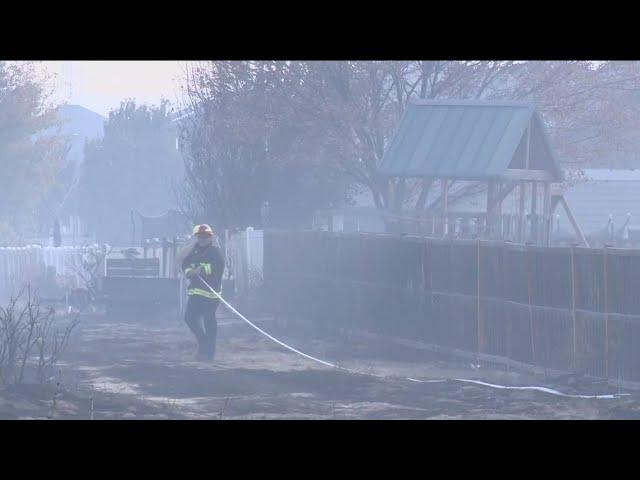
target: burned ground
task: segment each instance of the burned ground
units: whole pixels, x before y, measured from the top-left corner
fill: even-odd
[[[635,394],[613,400],[563,398],[540,392],[504,390],[457,382],[452,378],[471,378],[508,385],[547,385],[568,393],[609,393],[617,390],[598,383],[577,382],[572,378],[537,378],[518,372],[486,367],[474,368],[467,362],[420,350],[397,346],[390,342],[350,337],[314,337],[303,329],[285,328],[268,319],[259,320],[260,325],[289,343],[309,353],[363,373],[350,374],[316,364],[279,347],[238,320],[227,317],[220,319],[217,361],[211,364],[193,360],[194,343],[188,331],[179,319],[117,321],[98,316],[85,316],[59,370],[59,385],[14,387],[0,392],[0,418],[136,419],[595,419],[640,417],[640,402]],[[429,383],[416,383],[401,379],[406,376],[443,381]],[[385,374],[386,380],[365,373]]]

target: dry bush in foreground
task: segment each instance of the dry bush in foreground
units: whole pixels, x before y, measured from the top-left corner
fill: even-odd
[[[28,376],[33,376],[35,380],[43,384],[57,365],[67,346],[71,333],[78,323],[78,316],[66,320],[57,318],[53,308],[41,306],[40,301],[32,291],[29,285],[17,295],[10,298],[6,306],[0,306],[0,385],[13,385],[23,383]]]

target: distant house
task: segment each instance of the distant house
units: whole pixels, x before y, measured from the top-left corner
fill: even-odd
[[[97,113],[87,109],[79,105],[62,105],[58,110],[58,118],[62,123],[62,134],[68,137],[71,144],[71,148],[69,154],[69,159],[75,161],[77,166],[84,160],[84,146],[86,141],[93,139],[102,138],[104,133],[104,123],[106,119]]]
[[[635,243],[636,232],[640,231],[640,170],[632,170],[620,169],[613,170],[605,169],[585,169],[585,181],[567,189],[564,195],[570,203],[575,216],[587,236],[592,238],[597,243],[617,243],[621,240],[630,240]],[[555,222],[556,231],[571,230],[567,219],[562,216],[556,216]]]

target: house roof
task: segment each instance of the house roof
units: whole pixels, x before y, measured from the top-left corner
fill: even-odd
[[[556,180],[563,178],[557,159],[551,147],[542,122],[533,105],[527,103],[499,102],[458,101],[442,101],[414,102],[409,104],[378,168],[379,173],[402,177],[432,177],[474,180],[498,178],[512,165],[517,149],[522,149],[526,141],[527,126],[532,125],[532,145],[539,163],[535,168],[548,170]],[[523,164],[514,168],[524,168]]]
[[[585,180],[594,182],[613,181],[631,181],[640,182],[640,169],[584,169]]]
[[[588,169],[585,172],[586,181],[568,188],[564,194],[580,226],[587,235],[596,233],[604,229],[611,215],[616,230],[626,222],[628,214],[632,214],[629,225],[634,226],[640,225],[640,171],[634,170],[624,170]],[[562,219],[561,223],[569,228],[568,220]]]

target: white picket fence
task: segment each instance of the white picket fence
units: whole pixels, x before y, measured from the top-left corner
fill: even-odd
[[[88,247],[43,247],[35,245],[20,247],[0,247],[0,295],[7,295],[16,292],[25,285],[43,277],[50,266],[55,268],[57,282],[62,284],[67,288],[76,288],[84,286],[81,274],[83,261],[88,251]]]
[[[58,247],[31,245],[22,247],[0,247],[0,298],[4,298],[18,291],[25,285],[43,278],[49,266],[55,268],[56,283],[65,290],[85,287],[82,274],[84,261],[89,260],[88,255],[91,249],[103,247],[93,246],[76,247],[66,246]],[[233,267],[230,272],[234,276],[236,295],[245,295],[261,284],[263,264],[263,230],[248,229],[229,236],[227,255]],[[169,248],[166,254],[165,276],[173,278],[181,266],[176,266],[173,249]],[[162,258],[162,251],[160,247],[147,250],[146,257],[158,257],[161,262],[161,272],[163,271]],[[108,258],[121,258],[120,249],[116,248],[108,256]],[[144,255],[142,249],[138,249],[140,258]]]

